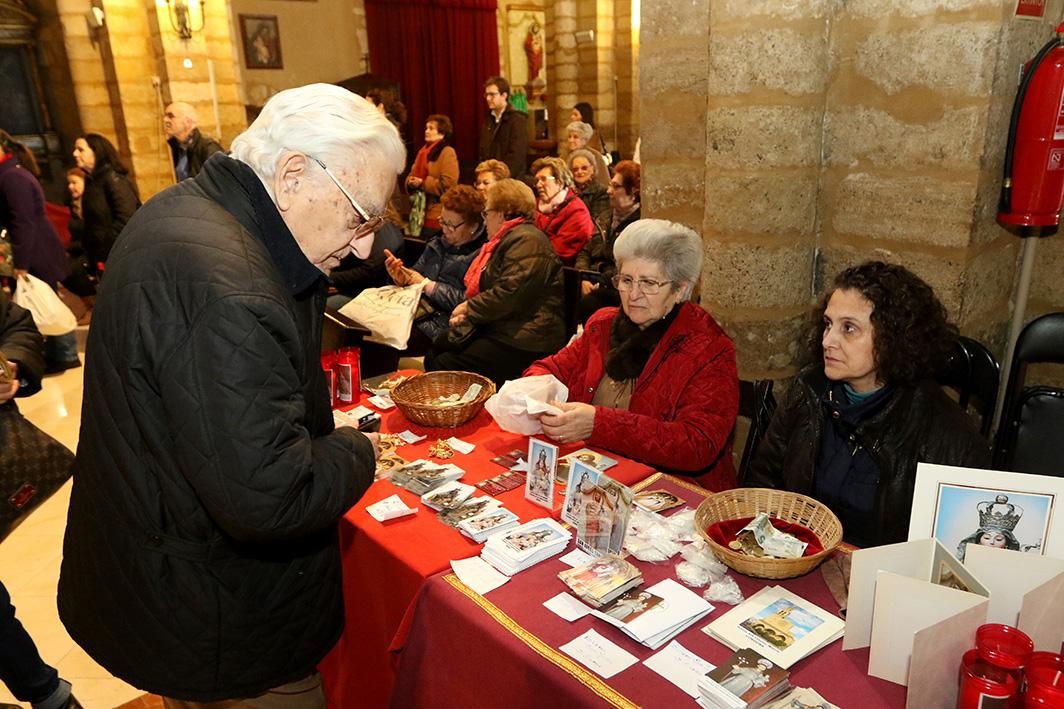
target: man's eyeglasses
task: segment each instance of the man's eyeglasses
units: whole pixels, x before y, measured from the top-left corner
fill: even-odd
[[[467,223],[466,221],[462,221],[454,224],[441,220],[440,219],[439,223],[442,228],[448,230],[455,230]]]
[[[636,285],[644,295],[652,296],[658,294],[662,286],[672,283],[673,281],[669,280],[663,281],[658,281],[650,279],[633,279],[632,277],[623,275],[615,275],[612,280],[614,287],[620,292],[627,292],[632,290]]]
[[[360,205],[322,161],[312,156],[308,156],[323,169],[326,174],[347,199],[361,221],[354,229],[354,238],[359,239],[377,231],[384,224],[384,216],[370,216],[366,210]]]

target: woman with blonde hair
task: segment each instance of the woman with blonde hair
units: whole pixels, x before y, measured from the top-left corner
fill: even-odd
[[[594,233],[595,227],[587,207],[576,192],[572,173],[562,159],[554,157],[539,158],[533,163],[532,168],[538,198],[535,217],[536,226],[544,232],[564,265],[571,266],[582,249]]]

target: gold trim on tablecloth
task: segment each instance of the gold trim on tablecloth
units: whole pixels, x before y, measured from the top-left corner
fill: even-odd
[[[610,705],[622,709],[639,709],[637,705],[604,682],[600,678],[565,655],[559,652],[526,629],[483,596],[466,585],[453,574],[446,574],[444,580],[475,603],[504,628],[532,650],[580,682]]]
[[[641,491],[663,478],[676,485],[685,489],[700,494],[703,498],[711,494],[710,490],[668,474],[660,472],[656,473],[633,485],[631,489],[636,492]]]

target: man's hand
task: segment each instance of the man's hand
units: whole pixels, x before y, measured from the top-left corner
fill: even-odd
[[[550,404],[562,410],[562,414],[556,415],[545,413],[539,417],[545,434],[550,438],[561,443],[570,443],[586,440],[591,436],[594,427],[595,407],[589,404],[581,403],[570,403],[551,401]]]
[[[15,397],[18,391],[20,384],[19,385],[18,368],[17,363],[11,361],[12,377],[11,381],[0,382],[0,404],[4,404]]]
[[[374,455],[374,460],[378,460],[380,456],[380,434],[378,433],[369,432],[364,434],[371,443],[373,447]]]
[[[464,301],[458,304],[452,312],[449,322],[450,326],[454,327],[465,321],[467,319],[468,311],[468,301]]]

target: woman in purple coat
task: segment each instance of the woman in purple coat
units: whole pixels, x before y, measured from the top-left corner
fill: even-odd
[[[11,248],[16,279],[28,273],[47,283],[53,288],[68,275],[67,258],[58,236],[46,215],[44,193],[37,179],[39,170],[32,152],[12,138],[7,132],[0,130],[0,229],[6,229]],[[76,344],[76,333],[46,338],[46,373],[53,373],[80,366]]]

